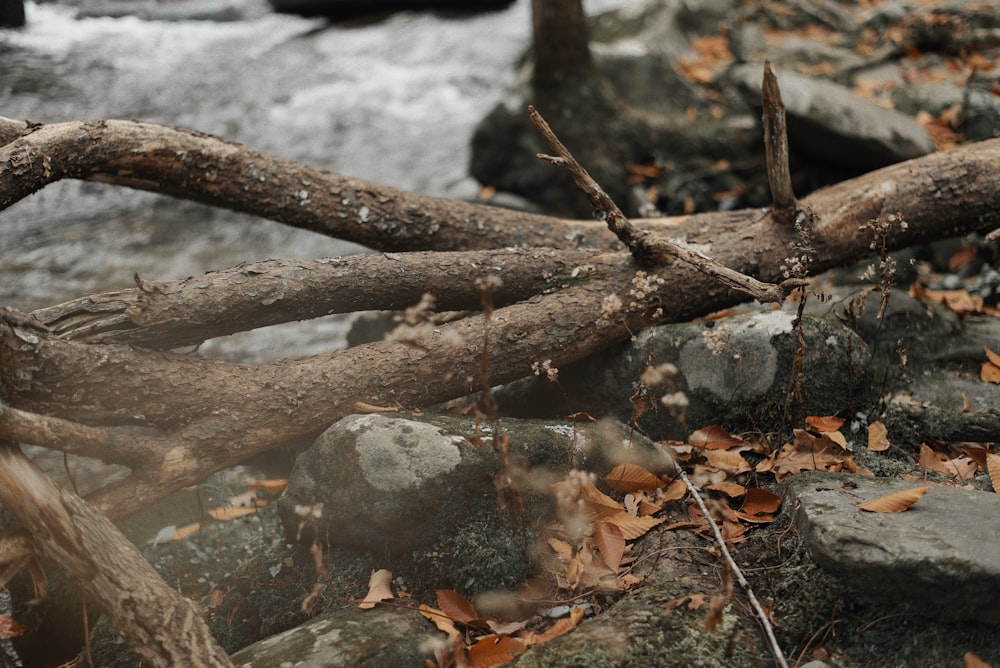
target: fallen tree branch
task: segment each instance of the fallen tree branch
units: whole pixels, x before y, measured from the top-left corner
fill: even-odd
[[[315,260],[272,260],[249,264],[178,281],[161,282],[141,281],[141,288],[87,296],[31,313],[60,337],[82,341],[131,343],[151,348],[174,348],[198,344],[208,339],[275,324],[361,310],[401,310],[419,301],[423,293],[434,294],[438,310],[476,310],[482,305],[475,279],[493,275],[501,281],[491,296],[498,307],[570,285],[599,273],[621,270],[621,258],[614,255],[544,249],[509,249],[493,251],[439,252],[350,256]]]
[[[142,555],[109,520],[76,496],[58,487],[32,464],[15,444],[0,441],[0,501],[30,533],[32,544],[36,551],[57,562],[82,590],[109,618],[113,627],[126,641],[133,652],[149,666],[225,667],[233,665],[209,631],[200,607],[164,583]]]
[[[274,156],[204,134],[149,123],[115,120],[82,121],[32,126],[0,116],[1,136],[14,139],[0,146],[0,210],[54,182],[67,178],[84,179],[160,193],[259,216],[385,251],[496,249],[511,246],[533,247],[612,248],[614,242],[603,234],[603,226],[425,196],[350,178]]]

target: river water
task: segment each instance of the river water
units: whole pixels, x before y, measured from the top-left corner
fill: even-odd
[[[242,21],[149,21],[136,18],[78,18],[74,9],[63,5],[26,3],[28,27],[17,31],[0,29],[0,115],[48,123],[93,118],[139,119],[202,131],[284,157],[391,186],[442,197],[465,198],[474,195],[477,185],[467,174],[470,138],[475,125],[501,97],[515,76],[516,62],[530,40],[530,2],[520,0],[504,11],[455,18],[428,12],[403,12],[369,24],[331,25],[319,20],[269,13],[261,0],[246,0]],[[132,287],[135,272],[148,280],[175,279],[260,259],[317,257],[359,252],[360,247],[260,219],[103,184],[66,181],[55,184],[0,213],[0,304],[27,310],[96,292]],[[340,317],[208,342],[200,352],[243,362],[309,354],[342,346],[346,319]],[[584,4],[590,13],[623,4],[622,0],[597,0]]]

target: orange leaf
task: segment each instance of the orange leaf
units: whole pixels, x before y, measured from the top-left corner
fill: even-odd
[[[641,466],[634,464],[622,464],[613,468],[611,472],[603,478],[605,483],[614,490],[621,492],[633,492],[643,490],[653,490],[663,486],[663,482],[658,477]]]
[[[625,551],[625,540],[622,530],[617,525],[607,522],[598,522],[593,525],[594,541],[605,563],[609,569],[617,573],[621,566],[621,561]]]
[[[705,455],[708,467],[714,470],[723,471],[731,475],[735,475],[752,470],[749,463],[739,452],[724,450],[706,450]]]
[[[726,450],[747,445],[745,441],[737,437],[731,435],[719,426],[711,425],[699,429],[692,433],[688,440],[693,447],[701,449],[702,448],[709,450]]]
[[[975,475],[976,465],[972,459],[965,455],[953,458],[933,450],[925,444],[922,443],[918,463],[919,467],[939,473],[948,477],[964,480],[970,478]]]
[[[985,382],[996,384],[1000,384],[1000,367],[990,362],[984,362],[981,368],[981,379]]]
[[[359,604],[359,608],[363,610],[368,610],[374,608],[378,602],[394,598],[394,595],[391,589],[391,584],[392,576],[391,572],[385,569],[373,570],[369,582],[369,590],[363,602]]]
[[[1000,455],[991,453],[986,456],[986,466],[991,482],[993,488],[996,493],[1000,493]]]
[[[683,480],[677,480],[672,483],[661,493],[660,500],[666,503],[682,499],[687,493],[687,486]]]
[[[247,486],[252,490],[265,491],[271,494],[276,494],[286,488],[288,484],[288,479],[265,479],[247,482]]]
[[[543,643],[564,634],[577,626],[582,619],[584,614],[584,606],[574,606],[570,612],[569,617],[558,620],[548,630],[543,633],[531,636],[530,644],[533,645]]]
[[[0,638],[7,638],[19,636],[23,634],[27,631],[27,628],[17,622],[11,617],[7,615],[0,615]]]
[[[234,519],[258,512],[257,506],[251,507],[225,507],[210,509],[207,512],[209,516],[218,521],[226,521]]]
[[[830,432],[837,432],[843,425],[845,420],[835,416],[828,416],[822,417],[814,416],[810,416],[805,418],[806,423],[815,431],[819,433]]]
[[[984,348],[987,357],[990,362],[996,366],[1000,367],[1000,355],[999,355],[988,348]]]
[[[625,540],[633,540],[645,534],[650,530],[664,521],[664,518],[656,518],[647,516],[643,517],[631,517],[624,514],[608,518],[604,521],[614,524],[620,529]]]
[[[923,497],[929,489],[929,485],[905,490],[887,495],[858,505],[859,508],[866,511],[880,513],[892,513],[903,512]]]
[[[418,613],[433,623],[441,631],[453,637],[460,635],[453,622],[446,614],[425,604],[421,604],[418,608]]]
[[[704,489],[722,492],[724,494],[732,498],[740,497],[747,493],[747,489],[742,485],[727,481],[704,485]]]
[[[479,617],[472,604],[466,598],[456,591],[452,590],[438,589],[436,592],[437,603],[441,611],[448,615],[453,620],[462,623],[468,624],[476,621]]]
[[[869,424],[868,437],[868,450],[878,452],[887,450],[890,446],[887,436],[887,429],[882,421],[876,421]]]
[[[466,665],[470,668],[487,668],[509,662],[516,656],[525,651],[526,645],[519,639],[508,636],[501,636],[491,635],[482,638],[471,647],[468,652]]]
[[[769,514],[777,511],[782,506],[782,498],[766,489],[760,488],[751,488],[746,491],[742,512],[751,515]]]
[[[966,652],[963,657],[963,664],[964,668],[991,668],[989,663],[988,663],[972,652]]]

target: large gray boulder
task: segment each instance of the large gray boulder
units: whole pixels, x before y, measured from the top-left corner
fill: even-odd
[[[849,88],[833,82],[803,75],[793,71],[784,70],[775,72],[786,110],[789,141],[794,150],[807,153],[817,159],[856,170],[870,170],[928,154],[936,150],[933,140],[913,117],[879,106],[855,95]],[[728,80],[741,89],[750,104],[760,107],[762,76],[760,64],[746,64],[733,67],[728,74]]]
[[[813,559],[822,567],[843,577],[846,584],[857,596],[893,604],[905,604],[926,615],[947,622],[974,622],[1000,626],[1000,609],[995,605],[1000,596],[1000,498],[997,494],[933,485],[921,500],[902,513],[873,513],[858,509],[858,504],[903,490],[919,487],[919,483],[844,474],[805,473],[790,477],[784,485],[785,506],[798,508],[795,518],[798,529]]]

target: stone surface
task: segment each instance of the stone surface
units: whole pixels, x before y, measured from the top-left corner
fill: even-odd
[[[889,603],[906,603],[924,614],[950,622],[975,622],[1000,626],[1000,611],[995,604],[1000,597],[1000,496],[990,493],[932,485],[924,498],[902,513],[872,513],[860,510],[858,504],[899,491],[919,487],[917,483],[842,474],[806,473],[789,478],[784,485],[785,507],[797,507],[796,524],[813,559],[824,568],[839,575],[857,595]]]
[[[232,656],[234,666],[246,668],[284,668],[292,665],[305,667],[346,668],[357,666],[418,666],[433,658],[434,641],[441,642],[430,623],[411,610],[381,608],[362,613],[354,607],[323,614],[299,626],[250,646]]]
[[[629,421],[640,377],[649,364],[672,363],[679,373],[663,387],[644,390],[653,401],[652,409],[638,421],[641,427],[653,437],[686,438],[688,431],[711,423],[737,430],[773,423],[784,415],[793,361],[798,344],[792,325],[794,314],[782,311],[759,311],[705,323],[685,323],[666,325],[642,332],[633,340],[560,371],[558,385],[536,377],[514,384],[499,394],[502,409],[516,415],[538,416],[566,410],[566,396],[573,397],[568,409]],[[806,316],[803,322],[806,345],[803,373],[805,403],[802,408],[804,415],[844,414],[858,408],[867,393],[869,350],[862,339],[834,318]],[[684,412],[685,422],[680,424],[658,402],[660,395],[683,391],[689,403]]]
[[[348,416],[329,428],[297,461],[279,506],[288,540],[310,542],[317,534],[323,542],[393,553],[428,547],[459,527],[492,526],[483,541],[495,541],[497,549],[524,549],[523,543],[511,543],[496,526],[511,526],[511,519],[498,505],[493,479],[500,467],[493,445],[492,427],[461,416],[427,415],[415,418],[378,414]],[[511,441],[511,459],[524,492],[528,520],[535,521],[553,512],[547,485],[572,468],[591,469],[632,454],[646,453],[646,464],[663,469],[667,461],[647,440],[615,422],[601,424],[504,420],[500,426]],[[320,518],[311,517],[315,507]]]
[[[776,75],[786,110],[789,141],[790,145],[819,159],[854,169],[869,170],[928,154],[936,150],[933,141],[926,131],[911,117],[876,105],[855,95],[850,89],[833,82],[803,75],[793,71],[776,71]],[[735,66],[729,73],[727,78],[742,89],[749,104],[760,106],[762,71],[759,63]]]

